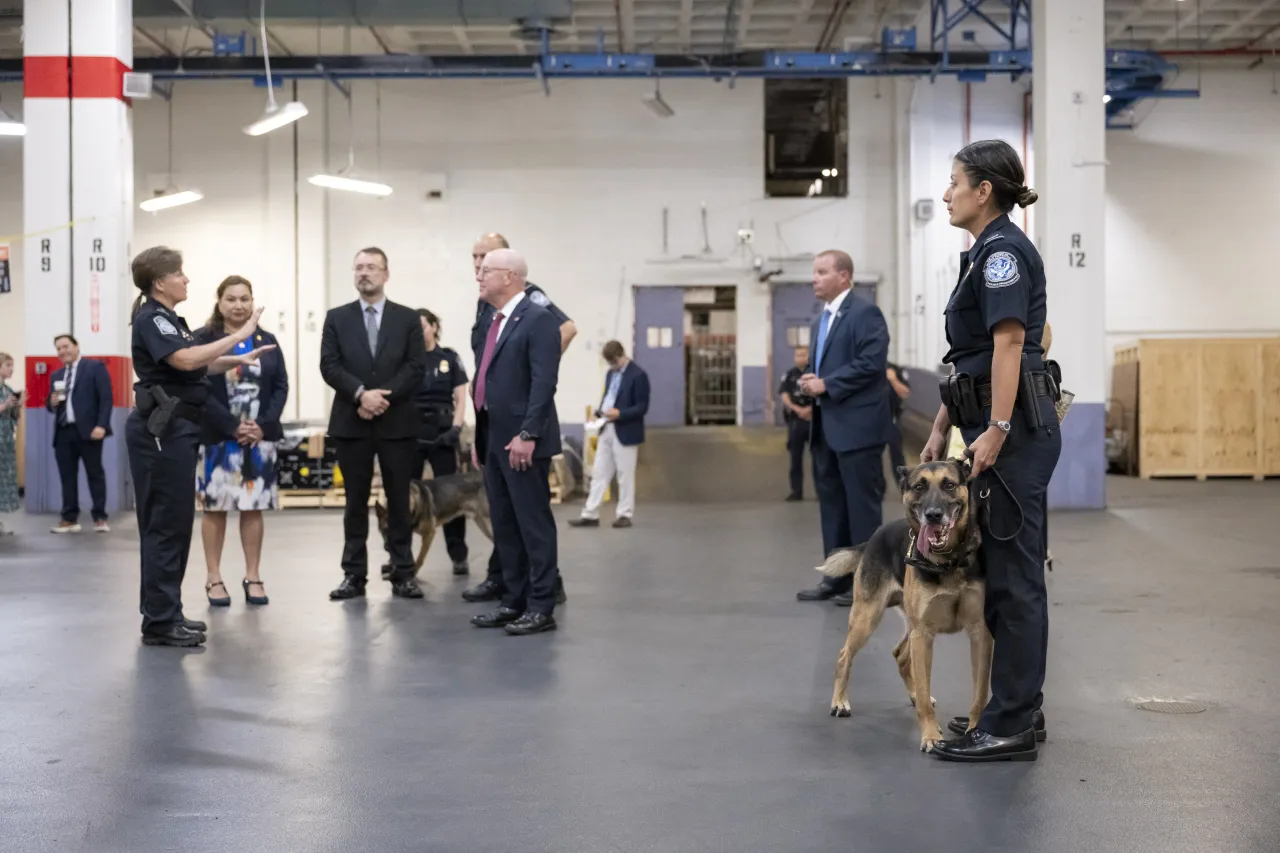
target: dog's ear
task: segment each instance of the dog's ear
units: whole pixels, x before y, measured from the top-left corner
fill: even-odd
[[[972,470],[972,451],[966,448],[965,454],[959,459],[954,460],[956,466],[959,472],[961,480],[966,482],[971,478]]]
[[[914,469],[907,466],[898,466],[894,469],[898,479],[898,484],[901,492],[907,491],[907,480]]]

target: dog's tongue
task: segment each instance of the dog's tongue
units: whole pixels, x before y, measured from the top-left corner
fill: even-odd
[[[930,552],[930,538],[936,538],[941,529],[941,525],[937,524],[923,524],[917,537],[917,547],[922,555],[928,555]]]

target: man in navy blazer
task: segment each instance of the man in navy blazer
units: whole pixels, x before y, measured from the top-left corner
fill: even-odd
[[[108,369],[99,361],[81,359],[79,343],[72,334],[63,334],[54,339],[56,351],[64,365],[50,377],[52,390],[45,407],[56,416],[53,443],[61,481],[62,499],[61,521],[50,530],[55,533],[73,533],[81,530],[78,518],[80,513],[78,474],[81,460],[83,461],[92,501],[91,515],[98,533],[109,531],[106,507],[106,483],[102,460],[103,441],[112,434],[110,422],[113,405],[113,393]]]
[[[475,354],[477,368],[472,392],[477,419],[475,453],[483,468],[495,545],[501,562],[506,589],[500,607],[472,619],[474,626],[486,628],[504,627],[509,634],[528,635],[556,629],[553,613],[557,597],[558,562],[556,526],[551,509],[549,478],[551,458],[561,452],[560,427],[554,401],[561,350],[560,325],[553,314],[529,298],[525,290],[527,269],[521,254],[508,248],[488,252],[477,274],[480,297],[497,309]]]
[[[580,517],[569,521],[572,527],[597,527],[599,523],[598,508],[615,473],[619,483],[619,495],[613,527],[624,528],[632,526],[635,498],[635,476],[639,445],[644,442],[644,417],[649,407],[650,385],[648,376],[640,366],[628,358],[621,343],[612,339],[603,348],[603,356],[611,368],[607,375],[601,404],[594,415],[605,420],[597,441],[590,493]]]
[[[882,456],[892,428],[887,371],[889,331],[879,307],[851,293],[854,265],[848,253],[831,250],[815,257],[813,280],[815,296],[826,305],[811,327],[811,370],[800,378],[801,390],[815,399],[810,436],[815,484],[819,497],[824,557],[834,549],[865,543],[881,524],[885,485]],[[852,575],[835,579],[825,578],[817,588],[798,592],[799,600],[827,600],[852,588]]]

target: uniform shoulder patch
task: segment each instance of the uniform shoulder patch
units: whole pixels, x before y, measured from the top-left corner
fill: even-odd
[[[157,315],[152,318],[155,325],[160,332],[165,335],[178,336],[179,332],[175,325],[166,318],[162,316]]]
[[[1020,280],[1020,272],[1016,256],[1011,253],[1002,251],[994,253],[988,257],[984,265],[984,276],[986,287],[991,288],[1001,288],[1011,286]]]
[[[532,290],[529,294],[530,300],[535,304],[541,307],[545,307],[550,304],[549,298],[540,290]]]

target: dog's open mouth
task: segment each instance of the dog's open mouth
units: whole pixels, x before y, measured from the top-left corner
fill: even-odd
[[[922,554],[927,555],[931,552],[936,552],[946,550],[959,513],[958,509],[952,513],[950,518],[943,523],[935,524],[925,523],[921,525],[917,540],[917,546]]]

